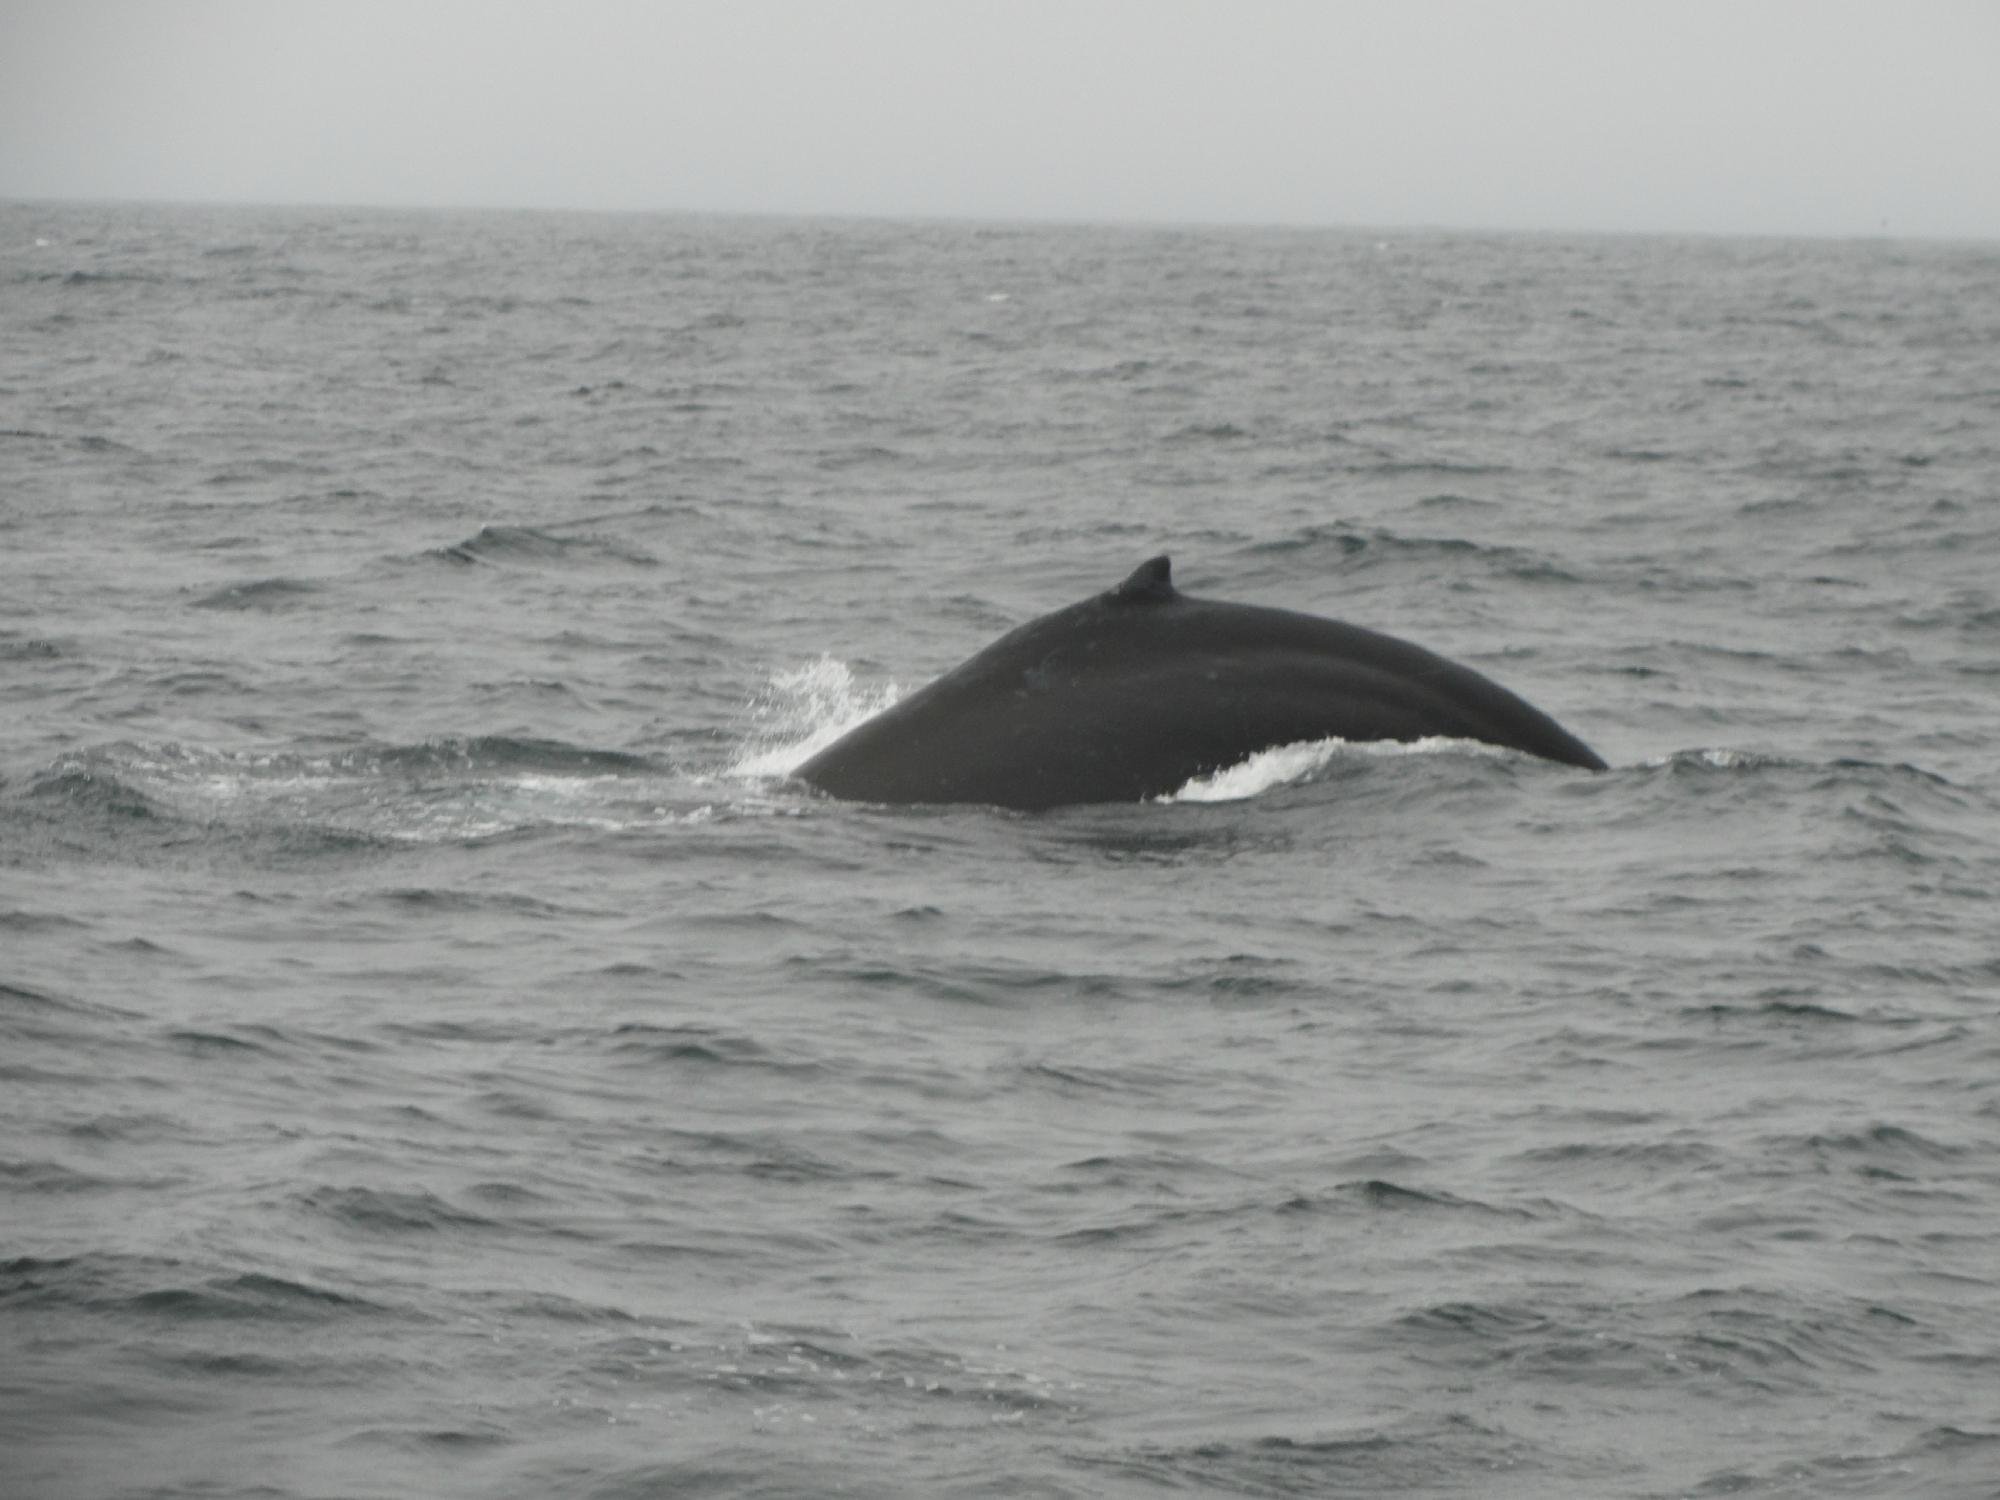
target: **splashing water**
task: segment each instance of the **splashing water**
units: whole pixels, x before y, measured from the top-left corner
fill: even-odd
[[[871,690],[857,687],[851,668],[833,657],[825,656],[798,668],[773,674],[769,688],[750,704],[751,730],[743,752],[724,774],[753,781],[789,776],[798,766],[859,724],[890,707],[902,694],[893,682]]]
[[[1380,758],[1447,753],[1504,756],[1515,753],[1476,741],[1431,735],[1411,742],[1387,741],[1353,742],[1337,738],[1291,743],[1256,752],[1239,763],[1190,780],[1177,791],[1157,800],[1164,802],[1214,803],[1247,799],[1284,784],[1309,778],[1341,756]]]

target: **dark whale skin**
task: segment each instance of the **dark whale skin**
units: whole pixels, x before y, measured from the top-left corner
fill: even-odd
[[[837,798],[889,804],[976,803],[1021,810],[1155,798],[1274,746],[1336,737],[1350,741],[1410,741],[1437,736],[1482,741],[1580,768],[1605,770],[1604,760],[1550,717],[1484,676],[1414,644],[1345,623],[1289,610],[1185,597],[1172,586],[1168,557],[1147,561],[1117,588],[1026,623],[802,763],[795,777]]]

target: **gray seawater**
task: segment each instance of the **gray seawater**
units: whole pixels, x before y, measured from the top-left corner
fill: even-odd
[[[2000,247],[76,206],[0,203],[0,1493],[8,1497],[2000,1495]],[[1162,550],[1187,591],[1324,612],[1422,641],[1514,686],[1614,762],[1598,776],[1459,745],[1319,748],[1168,802],[1035,814],[840,805],[784,780],[809,746],[1029,617],[1109,586]]]

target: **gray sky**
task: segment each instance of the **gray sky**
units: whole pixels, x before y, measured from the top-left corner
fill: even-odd
[[[0,0],[0,196],[557,207],[1132,220],[2000,237],[2000,0],[976,0]]]

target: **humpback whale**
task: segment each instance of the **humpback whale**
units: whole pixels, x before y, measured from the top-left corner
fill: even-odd
[[[1412,741],[1435,736],[1481,741],[1576,767],[1603,770],[1606,762],[1549,716],[1482,675],[1413,644],[1350,624],[1294,611],[1184,596],[1172,584],[1170,559],[1153,557],[1113,589],[1021,625],[952,670],[857,727],[797,767],[795,777],[837,798],[883,803],[977,803],[1022,810],[1156,798],[1273,746],[1324,739]]]

